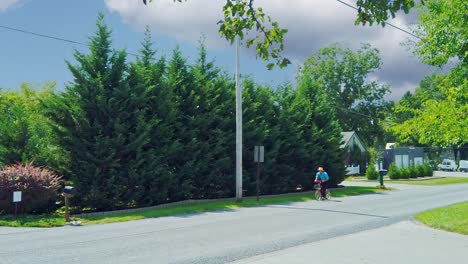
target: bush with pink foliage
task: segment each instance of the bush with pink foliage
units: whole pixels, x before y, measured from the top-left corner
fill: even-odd
[[[22,201],[19,208],[21,213],[32,213],[37,214],[50,212],[56,209],[56,202],[59,197],[59,192],[61,185],[62,177],[44,167],[36,167],[31,163],[24,164],[18,164],[8,165],[1,169],[0,170],[0,212],[9,213],[14,212],[14,205],[12,201],[13,193],[15,191],[22,191]]]

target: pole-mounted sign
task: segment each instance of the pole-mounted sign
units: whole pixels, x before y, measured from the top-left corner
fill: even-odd
[[[16,191],[14,192],[13,193],[13,202],[18,203],[16,202],[21,202],[22,200],[22,192],[20,191]]]
[[[17,216],[18,206],[18,202],[19,204],[22,200],[22,192],[20,191],[14,191],[13,194],[13,202],[15,205],[15,217]]]
[[[260,188],[260,163],[264,162],[264,146],[255,146],[254,149],[254,162],[258,163],[257,164],[257,178],[256,182],[257,188],[257,201],[259,200]]]
[[[254,162],[260,163],[258,162],[264,162],[264,146],[255,146],[254,149]]]

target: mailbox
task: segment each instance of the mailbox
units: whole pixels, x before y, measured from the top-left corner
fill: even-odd
[[[70,186],[65,186],[64,191],[64,195],[70,197],[74,196],[76,193],[76,189],[74,187]]]
[[[69,208],[70,198],[72,198],[76,193],[76,189],[72,186],[65,186],[64,188],[64,192],[63,192],[65,199],[65,205],[66,209],[65,214],[65,218],[66,222],[70,222],[70,215]]]
[[[384,184],[384,175],[386,175],[388,171],[384,169],[380,169],[382,170],[379,170],[379,181],[381,186],[385,185]]]

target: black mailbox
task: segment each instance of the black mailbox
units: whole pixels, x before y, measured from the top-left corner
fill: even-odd
[[[384,169],[380,169],[382,170],[379,170],[379,175],[381,176],[385,176],[386,175],[388,171]]]
[[[76,189],[72,186],[65,186],[64,191],[64,193],[65,195],[70,197],[75,195],[76,193]]]

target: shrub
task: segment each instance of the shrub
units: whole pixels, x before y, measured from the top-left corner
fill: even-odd
[[[391,163],[389,167],[389,169],[387,174],[390,179],[399,179],[400,177],[400,172],[397,167],[395,163]]]
[[[413,166],[412,166],[408,168],[409,176],[411,178],[416,178],[420,175],[418,175],[419,173],[417,167]]]
[[[0,171],[0,210],[9,213],[14,212],[14,206],[12,202],[13,192],[16,191],[22,191],[22,200],[20,204],[20,211],[24,213],[32,213],[36,214],[48,212],[54,209],[56,201],[58,197],[58,192],[61,186],[61,177],[43,167],[34,167],[31,162],[24,164],[20,164],[8,165],[1,170]]]
[[[375,168],[375,166],[372,162],[367,169],[365,174],[367,178],[367,179],[372,180],[376,180],[378,178],[379,174]]]
[[[424,177],[425,175],[425,170],[423,165],[418,165],[416,168],[418,176],[419,177]]]
[[[409,179],[410,177],[410,172],[409,168],[401,168],[400,171],[400,179]]]
[[[433,171],[432,167],[428,164],[427,163],[423,165],[424,167],[424,176],[433,176]]]

